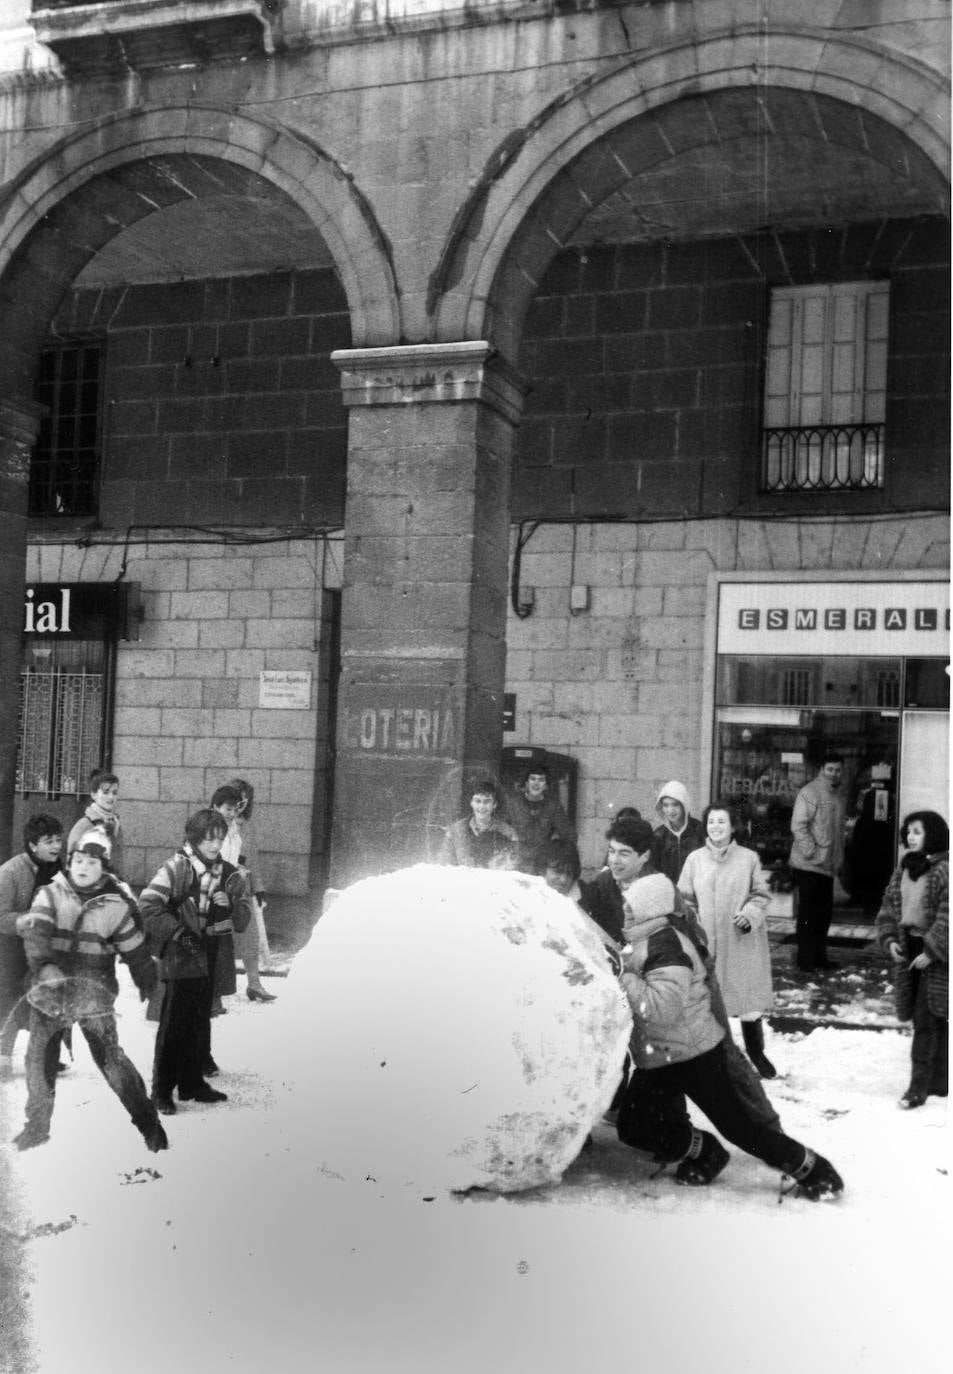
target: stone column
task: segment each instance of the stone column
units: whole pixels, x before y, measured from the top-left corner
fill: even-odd
[[[12,837],[18,728],[18,710],[24,606],[25,571],[27,540],[27,494],[30,459],[41,416],[40,408],[32,403],[0,400],[0,524],[4,533],[0,546],[0,861],[5,861],[18,847],[18,837]]]
[[[436,856],[444,827],[459,811],[462,779],[472,772],[497,769],[501,745],[508,565],[510,472],[515,432],[521,412],[522,389],[516,374],[483,342],[335,351],[332,357],[341,370],[344,399],[350,410],[341,654],[331,867],[332,886]]]

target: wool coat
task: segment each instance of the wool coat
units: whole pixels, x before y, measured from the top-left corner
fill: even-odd
[[[755,1016],[769,1010],[774,1001],[766,913],[771,896],[757,854],[732,840],[724,849],[718,850],[708,842],[687,857],[678,881],[679,891],[696,906],[714,962],[716,974],[729,1016]],[[739,912],[749,920],[752,929],[743,933],[732,920]]]
[[[923,933],[924,948],[933,960],[925,972],[929,1010],[934,1016],[949,1019],[948,950],[948,900],[949,854],[944,852],[930,856],[930,867],[917,881],[925,885],[922,909],[929,924]],[[903,963],[894,965],[895,993],[898,1020],[907,1021],[913,1018],[915,987],[909,964],[910,955],[905,928],[901,925],[903,868],[898,866],[890,878],[876,920],[876,939],[885,950],[892,941],[898,941],[904,956]]]

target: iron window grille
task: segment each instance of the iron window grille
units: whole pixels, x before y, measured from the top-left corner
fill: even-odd
[[[101,392],[104,344],[99,340],[64,340],[42,351],[36,396],[44,410],[31,463],[29,483],[29,514],[36,516],[89,516],[97,513],[101,450]]]

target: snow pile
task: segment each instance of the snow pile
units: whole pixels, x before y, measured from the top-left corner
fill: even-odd
[[[459,1191],[475,1186],[508,1193],[558,1181],[608,1106],[619,1079],[631,1025],[629,1009],[608,964],[600,932],[570,901],[523,874],[422,865],[357,883],[342,893],[318,924],[308,947],[297,957],[281,1008],[290,1044],[314,1046],[307,1061],[288,1053],[282,1061],[298,1065],[283,1112],[307,1113],[314,1161],[340,1177]]]

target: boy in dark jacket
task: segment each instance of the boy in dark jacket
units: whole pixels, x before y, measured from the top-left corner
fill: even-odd
[[[178,1110],[171,1094],[177,1087],[179,1100],[215,1103],[227,1100],[227,1095],[213,1088],[205,1079],[210,1061],[210,1028],[218,939],[213,932],[230,919],[243,931],[250,916],[246,879],[239,870],[219,857],[229,826],[220,813],[208,807],[194,814],[187,823],[183,847],[166,860],[140,895],[140,909],[151,949],[159,960],[164,991],[153,1064],[153,1099],[159,1112],[169,1116]]]
[[[37,888],[46,884],[61,870],[62,826],[53,815],[38,814],[30,817],[24,828],[24,851],[0,866],[0,1075],[8,1070],[17,1034],[29,1026],[29,1005],[24,996],[28,979],[28,964],[22,940],[17,932],[16,919],[28,911]]]
[[[103,830],[89,829],[69,856],[68,869],[36,891],[30,910],[18,918],[17,929],[23,940],[32,979],[30,993],[30,1038],[26,1059],[27,1091],[26,1124],[14,1142],[21,1151],[47,1141],[53,1109],[59,1047],[64,1033],[75,1021],[83,1032],[96,1065],[120,1099],[151,1152],[167,1148],[168,1140],[149,1099],[143,1080],[119,1044],[113,1007],[118,989],[115,973],[116,954],[124,959],[143,998],[149,995],[157,975],[146,945],[131,890],[107,871],[111,840]]]

